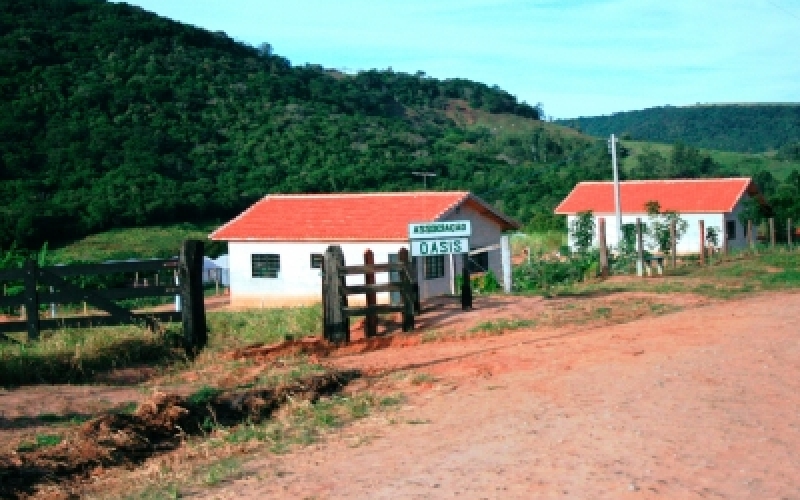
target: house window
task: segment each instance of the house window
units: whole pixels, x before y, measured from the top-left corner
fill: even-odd
[[[727,239],[729,240],[733,240],[737,238],[736,233],[736,221],[731,220],[727,220],[729,221],[726,221],[726,229]]]
[[[251,258],[252,268],[252,278],[277,278],[280,271],[280,254],[252,254]]]
[[[424,276],[426,280],[440,278],[444,276],[444,255],[439,255],[437,256],[426,256],[424,262]]]
[[[469,273],[478,273],[487,272],[489,269],[489,256],[488,251],[484,251],[473,255],[469,255],[468,267]]]
[[[313,269],[321,269],[322,267],[323,259],[323,255],[314,253],[310,255],[310,267]]]

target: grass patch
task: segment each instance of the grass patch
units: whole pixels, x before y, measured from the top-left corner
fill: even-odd
[[[487,333],[491,335],[501,335],[507,331],[517,329],[532,327],[537,324],[537,320],[525,319],[507,319],[504,318],[496,320],[490,320],[482,322],[473,327],[468,331],[471,333]]]
[[[202,482],[205,486],[216,486],[224,482],[240,478],[243,476],[241,467],[242,463],[241,459],[237,457],[227,457],[216,462],[208,466],[201,472]]]
[[[432,383],[436,381],[435,377],[427,373],[421,372],[417,372],[419,373],[414,373],[411,377],[410,383],[413,385],[420,385]]]
[[[21,443],[17,446],[17,451],[22,452],[32,452],[43,448],[55,446],[61,443],[63,439],[62,435],[54,434],[37,434],[32,441],[28,441]]]

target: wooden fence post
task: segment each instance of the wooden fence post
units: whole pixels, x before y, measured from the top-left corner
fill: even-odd
[[[462,263],[463,261],[462,271],[462,277],[461,300],[462,310],[471,310],[473,306],[473,298],[471,286],[469,266],[469,254],[467,253],[463,254]]]
[[[677,228],[676,221],[672,220],[670,223],[670,238],[671,266],[674,270],[677,266]]]
[[[377,314],[373,312],[368,312],[365,319],[365,335],[367,338],[377,336]],[[376,292],[372,291],[368,291],[366,294],[366,307],[375,306],[377,303]],[[374,254],[371,249],[367,249],[364,253],[364,266],[370,266],[374,265]],[[365,285],[375,285],[376,281],[374,270],[365,273]]]
[[[184,343],[187,354],[192,358],[197,355],[198,351],[207,345],[207,334],[202,277],[203,263],[203,242],[196,240],[185,240],[181,248],[179,264],[181,302]]]
[[[328,341],[336,343],[349,342],[349,319],[344,313],[343,308],[347,306],[347,296],[344,289],[345,279],[341,272],[344,265],[344,257],[341,247],[337,245],[330,245],[323,256],[323,279],[324,337]]]
[[[727,256],[729,251],[728,246],[728,240],[727,221],[723,218],[721,232],[722,243],[721,241],[722,248],[722,252],[724,256]]]
[[[25,278],[24,276],[25,296],[25,305],[27,328],[27,341],[38,340],[39,336],[39,299],[37,289],[37,277],[38,271],[36,261],[29,259],[24,263]]]
[[[402,325],[403,332],[413,331],[414,327],[414,320],[415,302],[419,299],[415,297],[412,276],[412,268],[409,256],[409,252],[407,248],[403,247],[398,251],[398,261],[402,263],[404,268],[401,272],[403,302]]]
[[[598,218],[598,238],[600,273],[603,278],[607,278],[609,274],[608,250],[606,242],[606,231],[605,218]]]
[[[637,269],[637,276],[643,277],[644,273],[644,257],[643,240],[641,218],[636,218],[636,228],[637,250],[637,261],[636,265]]]
[[[774,249],[776,243],[774,218],[770,217],[768,220],[769,229],[770,235],[770,245],[771,249]]]
[[[698,221],[699,231],[699,242],[700,244],[699,263],[701,266],[705,264],[706,249],[705,240],[705,228],[703,219]]]

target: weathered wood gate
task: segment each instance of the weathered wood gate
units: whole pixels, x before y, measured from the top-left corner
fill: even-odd
[[[346,266],[342,249],[337,244],[328,247],[324,255],[322,287],[324,338],[329,341],[339,343],[350,341],[349,318],[355,316],[366,316],[365,331],[367,337],[376,336],[377,315],[401,311],[403,316],[402,325],[403,331],[411,331],[414,327],[414,315],[419,312],[419,303],[415,288],[415,280],[407,248],[401,248],[398,254],[400,261],[392,263],[375,264],[372,250],[365,251],[365,265]],[[376,305],[376,296],[377,292],[391,292],[400,291],[402,301],[401,305]],[[398,272],[400,280],[395,283],[375,284],[375,272]],[[365,307],[349,307],[348,302],[348,295],[366,294],[367,298]],[[365,274],[365,285],[346,285],[346,275]]]
[[[154,331],[160,322],[182,322],[185,347],[190,354],[205,346],[207,339],[202,279],[203,245],[201,241],[188,240],[183,243],[179,259],[166,259],[63,266],[38,267],[35,261],[28,260],[23,269],[5,270],[0,271],[0,281],[24,281],[24,294],[0,297],[0,307],[25,306],[25,320],[0,322],[0,336],[6,333],[27,332],[28,341],[39,339],[40,330],[69,327],[74,328],[128,324],[143,324]],[[67,280],[78,276],[155,271],[172,270],[177,273],[179,284],[174,284],[129,288],[86,289]],[[134,312],[115,303],[115,300],[180,295],[181,311],[151,312]],[[67,304],[85,302],[106,313],[106,315],[88,315],[46,319],[40,319],[39,313],[40,305],[48,303]]]

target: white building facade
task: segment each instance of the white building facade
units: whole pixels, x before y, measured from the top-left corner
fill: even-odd
[[[721,247],[726,236],[729,249],[743,248],[748,244],[747,227],[740,219],[740,215],[751,200],[763,205],[763,198],[749,178],[733,178],[729,179],[710,179],[657,181],[629,181],[620,183],[621,217],[623,225],[635,224],[637,217],[649,228],[652,221],[645,208],[645,202],[658,201],[662,212],[669,210],[676,211],[687,224],[686,231],[677,243],[677,253],[682,254],[699,253],[704,240],[700,233],[699,222],[703,222],[706,233],[710,227],[715,228],[719,239],[717,247]],[[592,244],[596,247],[598,219],[605,219],[607,245],[612,248],[619,248],[619,234],[613,198],[613,184],[609,182],[589,182],[578,184],[557,208],[554,213],[566,215],[568,228],[572,227],[580,212],[592,211],[596,227]],[[652,251],[656,246],[645,237],[645,247]],[[568,244],[573,248],[575,243],[571,233]]]
[[[407,224],[467,220],[471,222],[470,250],[475,251],[468,262],[472,272],[493,271],[501,282],[510,275],[510,254],[504,263],[502,248],[508,248],[507,231],[517,229],[520,225],[469,193],[463,192],[425,192],[421,193],[400,193],[267,196],[239,216],[210,235],[213,240],[228,240],[231,304],[236,307],[279,307],[311,304],[321,301],[321,258],[330,245],[339,245],[343,251],[346,265],[362,265],[366,249],[372,250],[376,264],[396,260],[400,248],[410,249]],[[413,258],[421,299],[454,292],[454,277],[462,270],[464,255]],[[347,285],[364,284],[363,275],[347,276]],[[378,303],[388,303],[393,299],[388,292],[377,295]],[[387,283],[391,278],[388,273],[377,273],[376,283]],[[351,297],[350,304],[364,303],[364,295]]]

